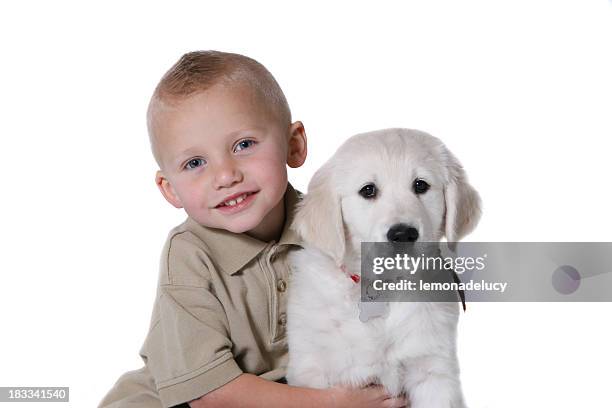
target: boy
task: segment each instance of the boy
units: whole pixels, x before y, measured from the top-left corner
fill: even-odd
[[[405,405],[404,398],[390,399],[379,386],[356,389],[336,387],[324,391],[283,385],[287,355],[286,334],[286,293],[289,276],[286,253],[300,245],[298,237],[289,227],[299,195],[288,183],[286,166],[299,167],[304,163],[307,153],[305,129],[300,121],[291,123],[291,114],[283,93],[271,74],[258,62],[240,55],[208,51],[185,54],[162,78],[151,99],[147,117],[152,150],[160,169],[156,175],[156,182],[164,198],[175,207],[185,209],[188,219],[170,232],[162,254],[158,291],[149,332],[141,351],[146,367],[124,375],[101,403],[100,407],[167,407],[171,406],[212,407],[339,406],[388,407]]]

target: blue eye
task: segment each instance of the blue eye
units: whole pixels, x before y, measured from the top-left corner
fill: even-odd
[[[195,159],[191,159],[185,164],[185,168],[188,169],[194,169],[198,167],[203,166],[205,163],[204,159],[198,158],[193,158]]]
[[[248,139],[246,139],[241,141],[237,144],[236,145],[234,149],[234,152],[240,151],[248,148],[255,144],[255,141]]]

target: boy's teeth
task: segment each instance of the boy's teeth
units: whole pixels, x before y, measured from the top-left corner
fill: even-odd
[[[240,203],[246,198],[247,194],[243,194],[243,195],[235,199],[224,202],[224,205],[229,206],[233,206],[239,203]]]

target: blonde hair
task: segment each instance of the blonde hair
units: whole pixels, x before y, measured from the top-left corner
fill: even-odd
[[[172,104],[177,103],[199,92],[203,92],[217,84],[234,85],[245,85],[251,88],[264,102],[277,119],[288,126],[291,122],[291,114],[289,106],[282,90],[272,75],[262,64],[251,58],[238,54],[210,50],[208,51],[197,51],[186,53],[165,73],[156,87],[150,101],[147,113],[147,123],[151,145],[154,156],[159,165],[159,158],[154,145],[152,126],[154,105],[159,102]]]

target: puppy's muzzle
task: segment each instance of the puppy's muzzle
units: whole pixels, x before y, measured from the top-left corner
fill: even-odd
[[[393,225],[388,231],[387,234],[387,238],[389,242],[414,242],[418,240],[419,234],[418,230],[411,226],[402,223]]]

